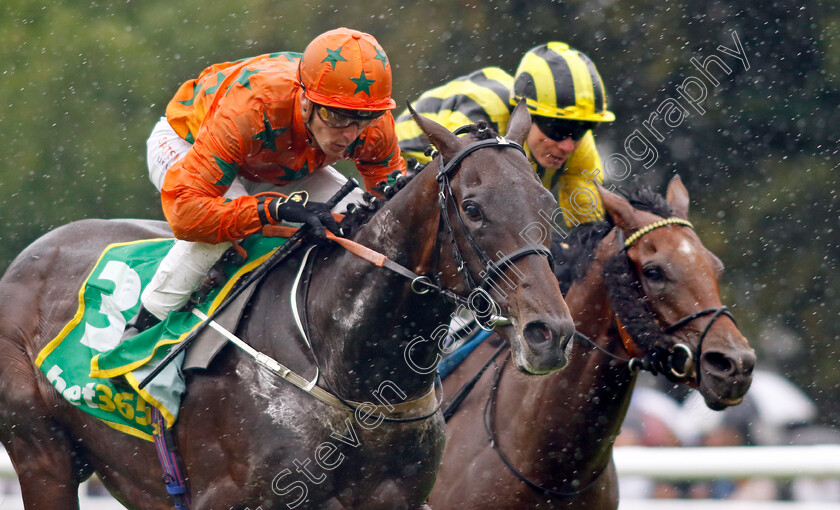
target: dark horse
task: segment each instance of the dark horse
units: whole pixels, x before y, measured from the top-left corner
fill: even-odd
[[[225,347],[206,371],[190,371],[175,434],[188,479],[193,509],[319,508],[422,509],[435,479],[444,444],[443,420],[432,398],[431,413],[399,406],[432,392],[441,327],[448,325],[456,303],[441,296],[468,297],[484,271],[518,270],[524,281],[504,296],[487,286],[501,314],[511,321],[498,330],[514,347],[516,366],[525,372],[548,373],[565,365],[564,344],[574,331],[570,315],[553,278],[545,246],[526,248],[520,232],[533,222],[547,228],[537,211],[552,208],[552,198],[540,185],[526,157],[517,149],[531,124],[525,109],[518,109],[511,122],[510,141],[482,132],[459,138],[435,123],[418,117],[418,122],[449,164],[438,174],[439,162],[429,165],[352,234],[354,240],[378,251],[415,274],[428,276],[416,282],[336,248],[317,252],[304,306],[313,350],[308,351],[294,324],[287,300],[296,268],[276,268],[262,281],[236,334],[252,346],[300,374],[313,374],[315,359],[320,367],[320,384],[346,401],[377,403],[376,396],[395,406],[395,413],[361,413],[343,405],[328,405],[281,379],[232,346]],[[13,262],[0,283],[0,435],[18,474],[26,508],[36,510],[77,510],[77,485],[96,471],[114,497],[130,508],[144,510],[173,508],[160,479],[161,468],[152,443],[122,434],[73,407],[59,395],[33,363],[40,350],[72,318],[76,310],[78,289],[100,252],[111,243],[170,235],[164,223],[134,220],[89,220],[63,226],[37,240]],[[503,253],[497,267],[480,258]],[[479,151],[460,152],[480,142]]]
[[[698,388],[710,408],[719,409],[740,403],[749,387],[756,356],[720,301],[717,279],[723,268],[719,260],[705,248],[687,220],[689,195],[677,177],[668,186],[667,201],[645,189],[627,199],[602,190],[603,203],[615,226],[606,222],[576,229],[588,242],[573,244],[576,279],[565,296],[579,332],[597,344],[597,348],[585,341],[574,342],[568,365],[562,372],[541,377],[524,377],[511,370],[503,351],[488,368],[461,407],[447,423],[447,441],[437,483],[429,500],[435,510],[471,508],[494,509],[556,508],[571,509],[615,509],[618,503],[617,483],[611,448],[625,416],[641,359],[670,378]],[[489,360],[497,347],[483,344],[444,384],[446,395],[451,395]],[[616,313],[628,335],[624,342],[616,324]],[[632,356],[640,356],[631,365],[626,361]]]

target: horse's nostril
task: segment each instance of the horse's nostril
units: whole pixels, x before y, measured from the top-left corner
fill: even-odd
[[[703,365],[705,370],[712,374],[728,377],[739,376],[751,377],[756,361],[756,355],[751,351],[739,352],[735,355],[726,354],[719,351],[711,351],[705,352],[702,356]]]
[[[702,357],[704,366],[706,370],[712,373],[723,375],[729,375],[735,372],[736,368],[736,364],[732,358],[723,353],[714,351],[704,353]]]
[[[534,347],[540,347],[550,342],[554,339],[555,335],[554,333],[545,322],[539,321],[534,321],[527,325],[524,331],[524,335],[527,342]]]

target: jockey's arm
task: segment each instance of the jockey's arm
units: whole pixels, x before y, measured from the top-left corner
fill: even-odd
[[[389,182],[389,177],[396,169],[404,175],[406,171],[406,164],[401,154],[394,128],[394,120],[389,111],[366,129],[353,153],[352,157],[364,181],[366,190],[375,194],[379,194],[375,189],[378,184],[384,181]]]
[[[202,130],[195,143],[183,158],[171,167],[167,173],[161,192],[161,197],[164,214],[177,238],[189,241],[197,241],[214,244],[226,241],[232,241],[244,238],[260,230],[263,225],[258,214],[258,199],[252,196],[242,196],[231,200],[222,197],[238,173],[242,150],[238,128],[233,121],[217,118],[211,127]]]

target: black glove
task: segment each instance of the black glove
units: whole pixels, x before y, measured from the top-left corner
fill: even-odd
[[[294,223],[302,223],[310,226],[313,234],[320,239],[326,239],[325,227],[336,235],[341,235],[341,230],[332,215],[328,205],[324,203],[308,201],[308,193],[304,192],[295,192],[284,198],[271,198],[265,208],[261,205],[259,210],[266,210],[270,216],[272,225],[283,220]]]

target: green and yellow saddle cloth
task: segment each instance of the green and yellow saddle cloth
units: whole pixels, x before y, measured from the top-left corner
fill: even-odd
[[[176,419],[185,385],[180,369],[184,355],[172,362],[142,390],[138,389],[139,382],[165,357],[172,345],[180,342],[202,321],[190,311],[171,312],[165,321],[119,344],[127,320],[137,314],[142,290],[151,280],[162,259],[174,243],[174,239],[154,239],[109,245],[104,251],[79,291],[79,305],[76,315],[39,354],[36,363],[54,386],[68,401],[116,429],[153,442],[150,406],[157,407],[170,428]],[[209,315],[222,303],[240,277],[261,264],[287,240],[253,235],[241,243],[249,255],[243,264],[227,264],[224,269],[226,283],[212,291],[196,308]],[[131,388],[109,380],[123,375]]]

